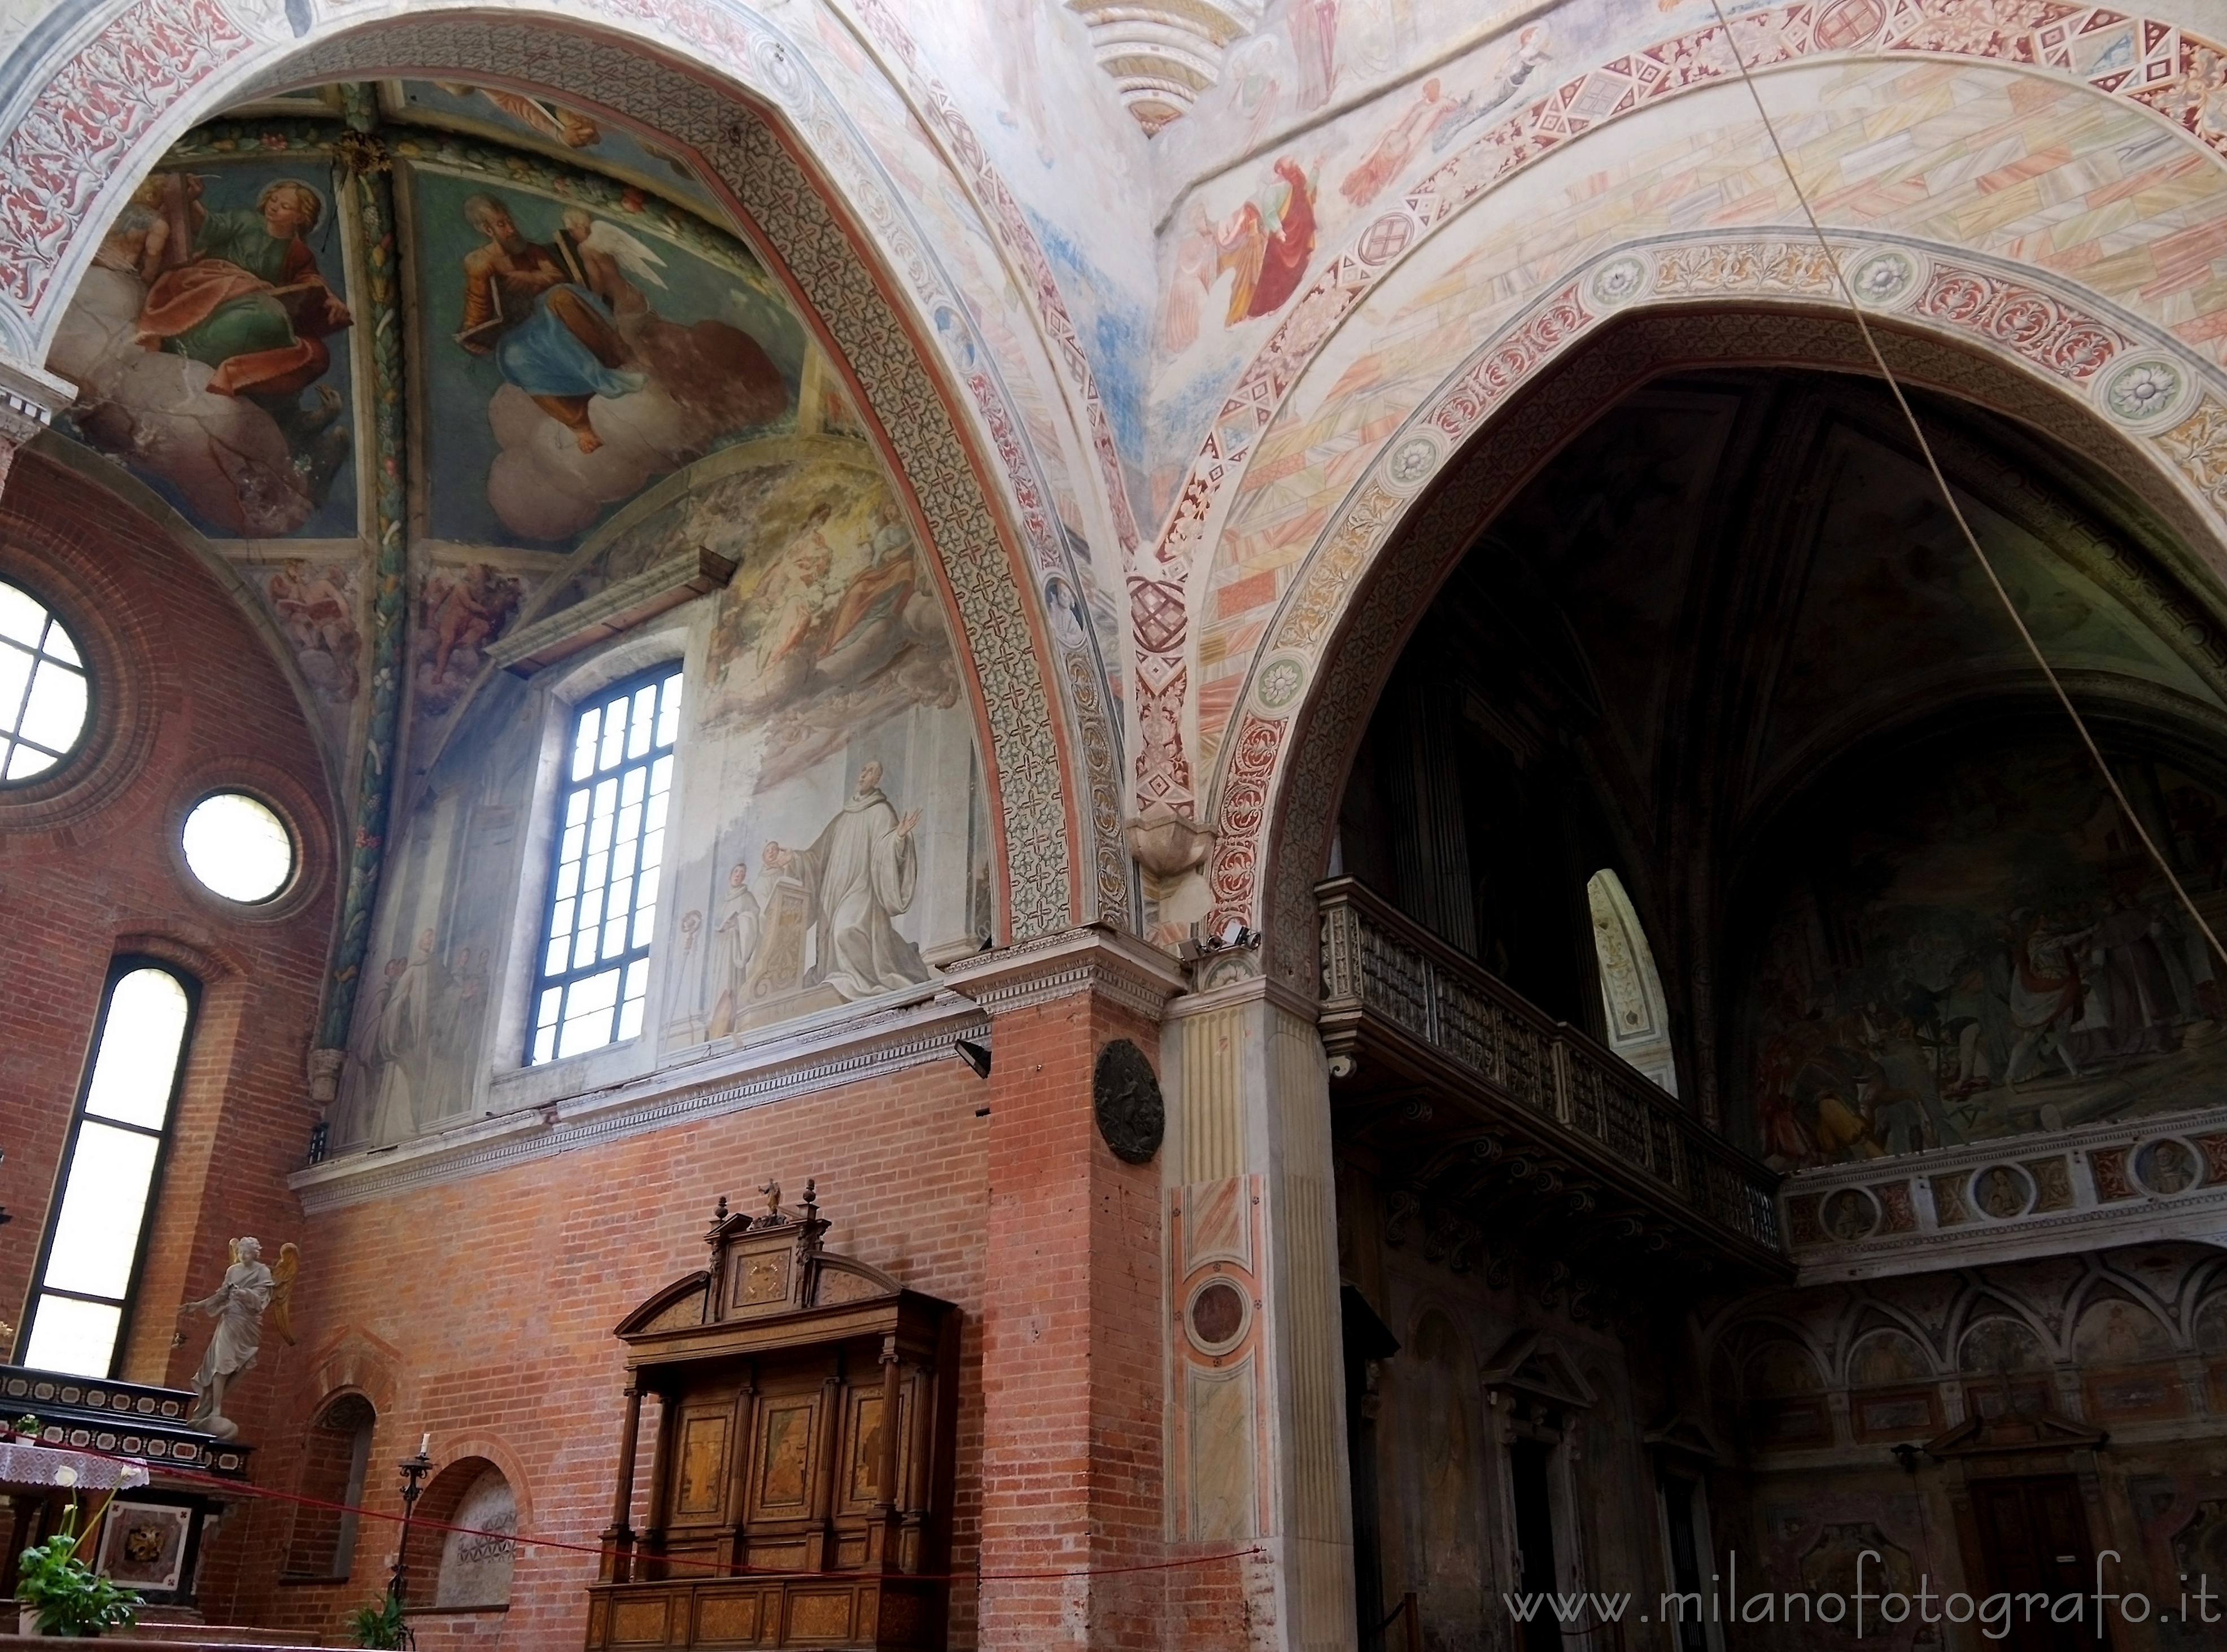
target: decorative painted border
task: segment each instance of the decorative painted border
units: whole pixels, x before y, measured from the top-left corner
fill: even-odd
[[[1868,368],[1850,322],[1821,312],[1829,274],[1792,232],[1762,230],[1735,243],[1669,242],[1607,253],[1552,290],[1458,366],[1387,443],[1286,592],[1239,706],[1237,731],[1225,751],[1216,848],[1207,867],[1216,929],[1235,921],[1267,931],[1272,974],[1302,992],[1313,991],[1311,893],[1351,743],[1401,641],[1464,539],[1573,426],[1561,416],[1515,425],[1483,461],[1456,470],[1410,524],[1410,502],[1464,437],[1646,294],[1656,321],[1710,336],[1674,360],[1812,360]],[[2149,501],[2194,541],[2220,539],[2223,526],[2199,478],[2227,479],[2227,407],[2205,398],[2179,424],[2160,431],[2144,408],[2118,413],[2119,363],[2164,359],[2195,373],[2181,348],[2143,336],[2138,322],[2093,316],[2061,296],[2023,285],[2013,294],[2008,271],[1960,253],[1834,235],[1835,250],[1862,273],[1889,251],[1910,261],[1909,276],[1873,307],[1895,326],[1877,335],[1892,364],[1919,382],[1958,388],[1983,379],[1996,405],[2014,388],[2020,418],[2071,437],[2095,431],[2094,407],[2128,444],[2157,458]],[[1605,399],[1658,369],[1640,353],[1621,372],[1594,367],[1570,390],[1568,418],[1589,418]],[[1988,330],[2012,297],[2035,317],[2029,351],[2004,352]],[[1967,280],[1995,291],[1995,304],[1925,306],[1929,293],[1962,291]],[[1777,318],[1678,316],[1681,306],[1787,307]],[[1378,552],[1399,527],[1417,539],[1398,568],[1379,568]],[[1273,661],[1281,713],[1265,711]],[[2049,339],[2082,341],[2055,360]],[[1847,351],[1821,348],[1827,335],[1846,335]],[[1273,860],[1273,883],[1263,884],[1260,868]]]
[[[2179,125],[2216,156],[2227,157],[2227,106],[2216,92],[2227,50],[2167,21],[2051,0],[1796,0],[1701,27],[1581,72],[1482,134],[1407,191],[1397,203],[1356,229],[1346,247],[1327,258],[1223,399],[1145,564],[1149,575],[1131,581],[1142,737],[1134,764],[1138,802],[1189,807],[1194,780],[1182,732],[1190,692],[1185,651],[1189,582],[1198,575],[1230,490],[1287,394],[1325,341],[1386,275],[1466,206],[1548,152],[1633,111],[1738,75],[1733,50],[1754,70],[1832,57],[1948,55],[2055,71],[2111,96],[2126,98]]]
[[[2211,1241],[2227,1219],[2227,1107],[2118,1120],[2035,1135],[1996,1138],[1960,1147],[1795,1172],[1782,1186],[1778,1200],[1803,1285],[1906,1272],[1912,1254],[1923,1255],[1926,1267],[1973,1266],[2094,1247],[2179,1238]],[[2181,1188],[2165,1192],[2143,1186],[2134,1168],[2143,1150],[2164,1140],[2179,1145],[2192,1162],[2192,1179]],[[2026,1197],[2017,1214],[1997,1218],[1976,1208],[1969,1190],[1976,1177],[2000,1166],[2023,1178]],[[1841,1241],[1818,1226],[1824,1202],[1854,1190],[1873,1206],[1873,1223],[1859,1239]]]

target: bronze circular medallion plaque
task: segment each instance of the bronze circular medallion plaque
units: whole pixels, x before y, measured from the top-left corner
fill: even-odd
[[[1100,1132],[1110,1150],[1125,1162],[1140,1165],[1152,1161],[1162,1143],[1165,1125],[1165,1106],[1156,1075],[1145,1055],[1129,1039],[1114,1039],[1102,1047],[1095,1062],[1093,1088],[1095,1116]]]
[[[1193,1332],[1200,1345],[1212,1349],[1234,1342],[1243,1330],[1246,1306],[1239,1292],[1230,1283],[1216,1280],[1201,1290],[1193,1300],[1190,1317]]]

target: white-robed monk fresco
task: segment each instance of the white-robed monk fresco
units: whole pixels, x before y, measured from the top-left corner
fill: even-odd
[[[881,788],[882,764],[870,759],[861,769],[853,794],[807,848],[794,850],[769,843],[766,862],[804,884],[814,941],[814,959],[804,983],[829,985],[847,999],[861,998],[927,980],[931,974],[917,947],[897,933],[891,920],[910,909],[918,881],[913,832],[922,815],[916,807],[900,816]]]

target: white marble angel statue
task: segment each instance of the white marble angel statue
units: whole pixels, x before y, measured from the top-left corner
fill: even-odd
[[[231,1242],[231,1264],[220,1287],[208,1297],[184,1304],[180,1312],[200,1311],[215,1317],[218,1324],[194,1380],[199,1400],[189,1421],[218,1438],[228,1440],[238,1437],[239,1426],[222,1413],[225,1394],[231,1381],[254,1364],[260,1349],[266,1311],[282,1338],[291,1344],[290,1294],[299,1266],[298,1247],[290,1242],[282,1245],[276,1267],[264,1264],[258,1240],[244,1236]]]

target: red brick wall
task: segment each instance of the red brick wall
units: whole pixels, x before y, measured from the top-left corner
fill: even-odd
[[[151,952],[187,967],[203,981],[201,1007],[123,1374],[144,1381],[189,1379],[207,1336],[203,1320],[173,1349],[175,1304],[214,1288],[225,1269],[227,1238],[253,1232],[271,1248],[297,1233],[299,1210],[283,1178],[301,1160],[313,1117],[303,1076],[334,909],[329,789],[317,746],[271,646],[209,571],[166,533],[83,478],[39,457],[19,454],[0,501],[0,574],[48,601],[73,632],[92,667],[98,709],[88,748],[48,779],[0,794],[0,1196],[16,1220],[0,1231],[0,1311],[20,1324],[106,971],[118,950]],[[185,809],[209,789],[240,783],[278,803],[296,823],[306,867],[296,891],[252,915],[199,890],[175,848]],[[255,1398],[245,1394],[237,1417],[254,1432]]]
[[[169,1346],[175,1304],[215,1283],[232,1234],[302,1245],[294,1347],[273,1338],[229,1399],[265,1487],[324,1489],[307,1445],[311,1419],[335,1392],[361,1392],[377,1411],[367,1496],[371,1509],[399,1512],[394,1464],[430,1431],[437,1463],[477,1456],[501,1466],[517,1496],[523,1533],[591,1546],[609,1519],[623,1366],[611,1326],[638,1301],[702,1260],[700,1234],[719,1194],[741,1201],[770,1175],[794,1196],[816,1177],[831,1244],[962,1309],[951,1643],[1007,1646],[1222,1647],[1242,1640],[1244,1603],[1235,1567],[974,1584],[973,1572],[1156,1566],[1171,1556],[1163,1540],[1160,1173],[1116,1161],[1094,1127],[1091,1063],[1109,1036],[1158,1046],[1141,1017],[1087,992],[1001,1015],[989,1083],[953,1060],[305,1218],[286,1185],[313,1119],[302,1078],[335,898],[321,761],[286,678],[217,579],[161,532],[67,472],[35,459],[19,462],[0,511],[0,569],[56,603],[106,690],[85,774],[57,792],[0,801],[0,903],[10,990],[0,997],[0,1193],[18,1220],[0,1233],[0,1301],[22,1302],[105,968],[120,946],[187,962],[207,983],[128,1369],[144,1379],[188,1378],[203,1338]],[[201,1604],[207,1618],[331,1635],[382,1591],[397,1528],[364,1518],[346,1582],[279,1583],[293,1508],[283,1501],[246,1500],[220,1527],[205,1558]],[[172,845],[185,807],[227,779],[271,796],[297,818],[310,864],[307,890],[258,922],[195,891]],[[420,1618],[421,1645],[538,1649],[578,1644],[594,1555],[526,1547],[517,1560],[510,1611]],[[645,1418],[635,1510],[644,1513],[655,1406]]]
[[[437,1463],[478,1455],[501,1466],[518,1498],[522,1533],[591,1547],[609,1520],[622,1400],[622,1349],[610,1329],[633,1305],[702,1261],[701,1235],[719,1194],[739,1202],[770,1176],[794,1198],[815,1177],[831,1248],[871,1262],[962,1310],[951,1644],[1171,1647],[1242,1645],[1244,1608],[1235,1566],[980,1585],[984,1621],[978,1638],[975,1565],[988,1573],[1163,1563],[1158,1168],[1120,1164],[1096,1135],[1089,1098],[1090,1063],[1107,1036],[1157,1043],[1134,1016],[1081,994],[999,1017],[989,1083],[954,1059],[329,1213],[307,1225],[300,1343],[247,1380],[276,1399],[262,1480],[291,1488],[302,1438],[323,1394],[355,1387],[379,1407],[367,1502],[399,1513],[395,1464],[430,1431]],[[278,1584],[274,1578],[290,1514],[276,1502],[255,1506],[220,1542],[248,1562],[203,1604],[213,1619],[327,1633],[382,1589],[397,1528],[367,1518],[344,1585]],[[579,1643],[595,1556],[528,1546],[518,1555],[508,1612],[421,1616],[421,1646],[544,1649]],[[657,1414],[645,1406],[634,1521],[643,1523]]]
[[[1199,1551],[1165,1541],[1160,1167],[1119,1161],[1099,1136],[1089,1096],[1096,1051],[1114,1036],[1157,1050],[1157,1030],[1104,998],[1075,996],[1001,1017],[997,1024],[991,1215],[992,1272],[985,1311],[983,1501],[984,1646],[1019,1651],[1062,1644],[1098,1648],[1226,1648],[1245,1644],[1243,1593],[1235,1563],[1151,1570]],[[994,1574],[1087,1568],[1101,1572],[1088,1579],[995,1578]]]
[[[746,1205],[756,1184],[777,1177],[792,1202],[814,1177],[833,1249],[865,1260],[962,1308],[954,1567],[971,1568],[977,1541],[986,1145],[993,1119],[976,1118],[986,1088],[956,1057],[900,1074],[657,1132],[322,1215],[305,1227],[296,1349],[266,1355],[246,1385],[275,1399],[260,1481],[292,1490],[302,1469],[298,1447],[322,1396],[337,1385],[361,1389],[379,1409],[367,1492],[370,1508],[399,1514],[396,1464],[429,1432],[437,1464],[479,1456],[501,1466],[517,1496],[522,1533],[594,1547],[609,1520],[622,1408],[623,1351],[611,1328],[645,1297],[705,1261],[701,1238],[718,1195]],[[350,1578],[341,1585],[277,1583],[289,1509],[271,1502],[256,1505],[224,1535],[248,1560],[237,1577],[202,1597],[210,1619],[327,1632],[382,1591],[398,1530],[391,1520],[362,1520]],[[580,1644],[595,1556],[525,1546],[516,1561],[509,1612],[431,1616],[418,1621],[420,1646],[483,1645],[537,1649]],[[644,1523],[657,1410],[645,1406],[634,1521]],[[971,1638],[972,1589],[954,1589],[959,1644]],[[421,1575],[412,1594],[430,1599],[431,1578]]]

